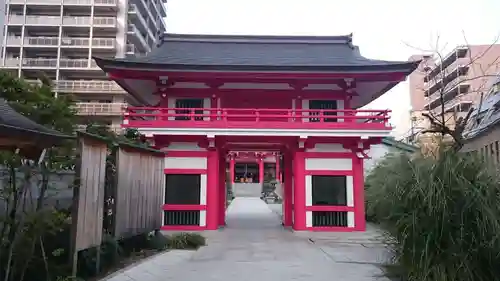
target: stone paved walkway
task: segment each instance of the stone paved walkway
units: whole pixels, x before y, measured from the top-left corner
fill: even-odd
[[[109,277],[108,281],[157,281],[172,280],[195,281],[201,280],[244,281],[277,281],[286,280],[331,281],[340,280],[345,281],[388,280],[381,276],[381,271],[376,264],[383,259],[384,251],[383,247],[377,240],[371,230],[363,234],[324,234],[293,233],[282,228],[279,216],[279,205],[267,205],[258,198],[236,198],[228,208],[227,227],[221,231],[205,232],[209,245],[197,251],[172,251],[154,257],[140,264]],[[351,239],[353,235],[358,238]]]

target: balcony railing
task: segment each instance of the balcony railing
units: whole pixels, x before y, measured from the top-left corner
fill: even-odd
[[[60,5],[62,2],[62,0],[25,0],[27,1],[21,0],[10,0],[9,3],[10,4],[24,4],[24,3],[28,4],[47,5]]]
[[[63,3],[66,5],[76,5],[83,6],[92,5],[92,0],[63,0]],[[117,5],[117,0],[94,0],[94,5],[108,5],[113,6]],[[51,0],[54,1],[56,0]]]
[[[47,68],[57,68],[57,64],[58,60],[54,58],[24,58],[22,61],[22,67]],[[59,68],[85,68],[98,69],[97,63],[91,59],[89,68],[89,59],[59,59]],[[18,58],[6,58],[5,63],[5,67],[16,67],[21,64],[21,60]]]
[[[65,25],[76,26],[90,26],[93,21],[93,26],[106,27],[110,26],[112,27],[116,27],[116,17],[94,17],[92,22],[92,17],[76,17],[66,16],[62,17],[58,16],[28,16],[24,17],[21,15],[10,15],[8,19],[8,23],[12,25],[19,25],[23,24],[48,26],[57,25],[57,26],[61,24]]]
[[[148,53],[151,50],[149,45],[148,44],[146,39],[137,27],[133,24],[129,24],[128,27],[128,33],[135,36],[139,40],[141,44]]]
[[[55,83],[55,90],[62,92],[75,92],[84,93],[82,92],[91,93],[99,93],[106,92],[121,93],[125,91],[122,88],[114,82],[110,81],[78,81],[64,80],[60,80]]]
[[[389,110],[325,110],[303,109],[299,110],[287,109],[244,109],[222,108],[217,109],[203,108],[160,108],[128,107],[124,115],[124,126],[138,128],[252,128],[275,129],[353,129],[380,130],[391,130],[392,128],[389,123]]]
[[[75,93],[126,93],[123,89],[113,81],[87,80],[60,80],[58,81],[52,81],[54,91],[60,92]],[[33,85],[40,85],[42,81],[36,80],[24,80]]]
[[[81,115],[97,115],[101,116],[110,115],[119,115],[123,114],[126,103],[109,103],[87,102],[80,102],[76,104],[77,113]]]
[[[23,41],[24,45],[35,46],[50,46],[57,47],[59,44],[59,37],[24,37]],[[88,48],[90,44],[90,38],[73,38],[65,37],[61,39],[61,45],[67,47],[83,47]],[[115,48],[115,38],[92,38],[92,47],[98,48],[100,47]],[[21,37],[8,36],[7,41],[7,45],[21,45]]]

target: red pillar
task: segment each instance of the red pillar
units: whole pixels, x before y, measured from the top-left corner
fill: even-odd
[[[293,162],[292,164],[293,158],[293,154],[289,152],[284,155],[284,185],[283,212],[284,213],[283,218],[283,222],[284,226],[292,226],[293,200],[292,202],[293,190]]]
[[[258,160],[259,168],[259,182],[261,185],[264,181],[264,158],[263,156],[259,156]]]
[[[364,190],[364,159],[361,159],[354,155],[353,160],[353,187],[354,195],[353,193],[354,199],[354,228],[359,231],[365,231],[366,229],[365,207]]]
[[[302,230],[306,230],[306,221],[305,198],[305,174],[304,176],[305,161],[304,152],[295,152],[294,163],[294,187],[293,185],[294,203],[293,215],[294,219],[293,224],[293,229],[298,231]]]
[[[230,155],[230,181],[232,185],[235,181],[235,159],[234,155]]]
[[[295,108],[297,111],[295,113],[295,122],[303,122],[302,117],[303,114],[302,109],[302,99],[299,95],[299,97],[297,97],[295,104]]]
[[[219,211],[219,203],[218,205],[219,197],[219,170],[219,157],[218,153],[215,148],[208,151],[207,162],[207,199],[206,222],[206,228],[209,230],[214,230],[218,229]]]
[[[224,226],[225,224],[226,202],[227,200],[226,180],[227,178],[226,171],[226,161],[225,154],[220,154],[219,163],[219,200],[218,221],[218,225],[220,226]]]
[[[276,175],[275,177],[277,181],[282,182],[280,166],[280,154],[278,154],[274,157],[276,157]]]

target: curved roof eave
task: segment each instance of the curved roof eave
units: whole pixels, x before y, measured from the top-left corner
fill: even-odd
[[[129,68],[149,70],[176,71],[239,71],[260,72],[272,71],[295,72],[387,72],[391,71],[396,72],[402,72],[409,74],[417,68],[420,62],[388,62],[372,64],[348,65],[303,65],[299,66],[292,65],[288,66],[282,65],[200,65],[174,64],[168,64],[144,62],[126,61],[120,59],[104,58],[93,56],[94,59],[99,67],[106,71],[117,68]]]

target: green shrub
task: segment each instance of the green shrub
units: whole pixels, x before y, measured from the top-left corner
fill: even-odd
[[[202,235],[195,233],[178,233],[172,235],[168,237],[168,247],[172,249],[197,249],[202,246],[206,246],[206,239]]]
[[[394,265],[387,268],[396,271],[401,280],[436,281],[480,281],[500,280],[500,203],[498,178],[483,160],[471,155],[458,154],[451,151],[440,152],[436,158],[418,156],[413,158],[403,155],[391,155],[377,165],[366,178],[367,217],[380,223],[395,242],[394,247]]]
[[[169,239],[164,235],[160,233],[162,232],[156,231],[150,235],[148,240],[150,249],[159,250],[165,250],[169,245]]]

